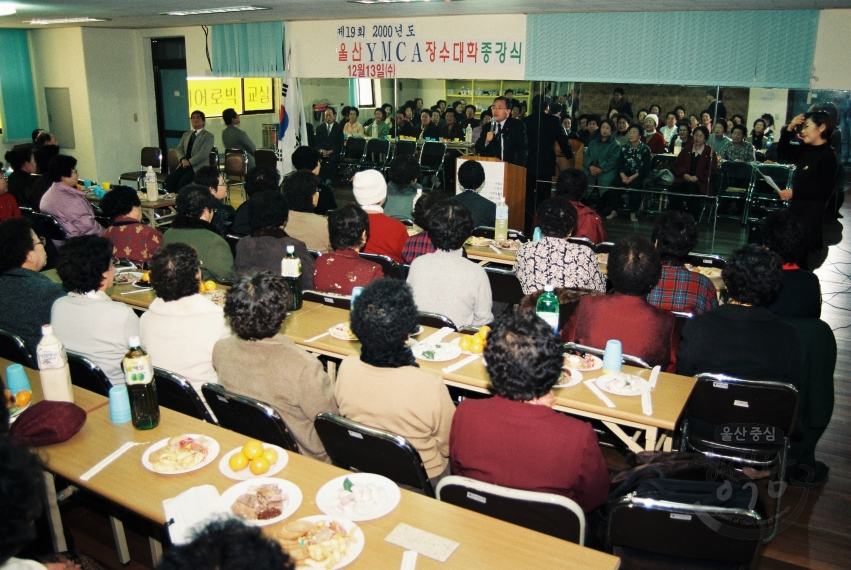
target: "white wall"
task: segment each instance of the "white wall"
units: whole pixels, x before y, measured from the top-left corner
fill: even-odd
[[[327,102],[334,107],[338,114],[338,122],[341,118],[339,114],[343,106],[350,105],[349,98],[349,78],[318,79],[313,79],[306,78],[300,80],[300,84],[302,92],[302,98],[305,109],[305,115],[308,121],[311,121],[314,125],[318,125],[321,121],[313,121],[312,106],[321,101]],[[365,120],[363,112],[360,117],[362,123]]]
[[[754,121],[762,115],[769,112],[774,117],[775,125],[775,130],[786,121],[788,93],[789,89],[773,89],[751,88],[749,94],[749,98],[747,120],[747,125],[749,133]]]
[[[812,89],[824,89],[847,90],[851,89],[851,67],[846,59],[851,51],[851,39],[849,39],[849,30],[851,30],[851,10],[847,9],[821,10],[818,30],[811,83]]]

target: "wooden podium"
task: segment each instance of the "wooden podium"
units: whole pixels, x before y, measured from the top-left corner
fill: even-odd
[[[491,200],[495,203],[499,203],[500,197],[504,197],[509,209],[509,219],[508,228],[523,232],[525,223],[526,181],[526,169],[522,167],[491,157],[465,155],[458,157],[456,164],[456,181],[458,180],[457,170],[465,160],[474,160],[480,162],[485,170],[485,183],[479,195]],[[456,194],[462,190],[456,182]]]

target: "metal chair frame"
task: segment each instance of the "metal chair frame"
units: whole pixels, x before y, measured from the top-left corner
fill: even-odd
[[[564,344],[564,350],[572,350],[578,352],[589,353],[599,357],[603,358],[605,350],[592,347],[573,342],[568,342]],[[639,357],[633,356],[626,354],[622,354],[622,363],[633,366],[649,369],[654,368],[645,361]]]
[[[225,179],[228,192],[226,198],[226,203],[230,204],[230,189],[235,186],[240,188],[242,202],[246,201],[245,184],[245,180],[248,170],[248,155],[246,151],[239,149],[226,149],[224,169]],[[239,169],[236,165],[239,158]]]
[[[422,326],[427,326],[439,329],[446,327],[450,327],[454,330],[458,330],[453,321],[444,315],[436,313],[419,311],[418,316],[418,324]]]
[[[472,230],[471,237],[482,237],[490,239],[495,239],[495,228],[487,226],[478,226]],[[508,229],[507,234],[508,239],[516,240],[525,243],[529,241],[529,239],[523,232],[518,230]]]
[[[67,355],[70,371],[72,384],[108,397],[112,383],[100,367],[88,358],[80,354],[67,351]],[[80,373],[83,372],[87,377],[81,378]]]
[[[157,387],[159,402],[163,407],[191,416],[211,424],[218,425],[218,421],[214,418],[195,389],[183,376],[161,368],[153,367],[154,376]]]
[[[423,145],[420,154],[420,165],[423,178],[428,175],[432,175],[431,191],[435,189],[438,175],[441,174],[443,178],[443,186],[446,187],[446,177],[444,167],[447,144],[440,142],[426,141]]]
[[[162,174],[162,151],[157,147],[143,147],[141,151],[140,167],[140,171],[133,171],[120,174],[118,178],[119,183],[123,180],[132,180],[136,182],[137,190],[141,190],[141,184],[147,172],[147,167],[151,166],[157,174]]]
[[[4,358],[32,369],[37,369],[37,365],[23,338],[4,329],[0,329],[0,357]]]

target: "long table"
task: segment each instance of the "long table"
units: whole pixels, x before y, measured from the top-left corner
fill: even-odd
[[[138,431],[129,423],[117,425],[111,423],[106,399],[74,387],[76,403],[94,404],[82,429],[68,441],[40,449],[48,470],[147,519],[160,527],[166,523],[161,502],[195,486],[209,484],[222,493],[237,482],[225,477],[218,469],[219,459],[229,451],[243,445],[247,437],[161,407],[161,423],[154,430]],[[620,563],[618,558],[570,543],[417,494],[403,489],[400,505],[389,514],[376,520],[358,523],[365,535],[365,549],[349,567],[353,569],[396,568],[400,566],[403,550],[383,540],[398,524],[405,523],[461,543],[445,564],[420,556],[417,562],[417,569],[442,568],[586,568],[616,570]],[[219,456],[209,465],[197,471],[180,475],[162,475],[143,468],[141,457],[151,443],[185,433],[201,433],[216,440],[221,448]],[[306,516],[322,514],[315,502],[317,491],[328,481],[347,472],[341,469],[294,453],[288,453],[288,464],[276,477],[285,479],[297,485],[303,493],[303,502],[295,513],[284,522],[264,527],[264,531],[272,537],[285,522]],[[143,444],[132,448],[87,481],[79,480],[82,474],[128,441]],[[41,394],[37,371],[29,371],[35,394]],[[52,476],[46,483],[52,486]]]

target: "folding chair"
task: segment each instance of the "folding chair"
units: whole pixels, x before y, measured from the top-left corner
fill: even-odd
[[[418,324],[424,327],[432,327],[438,329],[445,327],[449,327],[454,330],[458,330],[452,320],[445,316],[437,313],[423,312],[418,312]]]
[[[228,234],[225,236],[225,240],[230,247],[233,256],[236,257],[237,246],[241,237],[233,234]]]
[[[663,194],[654,194],[642,193],[642,202],[640,206],[640,212],[657,213],[667,208],[668,196]],[[652,157],[651,162],[651,172],[665,170],[669,170],[676,160],[677,156],[672,154],[657,154]],[[669,188],[663,184],[648,184],[646,189],[651,190],[666,190]],[[645,209],[645,201],[650,202],[652,208],[653,201],[657,201],[657,209],[649,209]]]
[[[370,427],[331,413],[324,412],[317,415],[314,423],[316,431],[326,451],[334,464],[346,469],[379,474],[389,478],[398,484],[422,490],[425,495],[433,497],[434,493],[425,468],[418,452],[404,437],[379,429]]]
[[[202,393],[205,400],[217,419],[221,427],[239,433],[243,435],[276,445],[293,452],[298,453],[298,447],[293,437],[279,413],[269,405],[253,398],[236,395],[217,384],[205,383],[202,387]]]
[[[695,252],[692,252],[687,255],[686,263],[698,267],[709,267],[722,269],[726,266],[726,262],[720,255]]]
[[[753,180],[745,205],[744,220],[748,221],[765,217],[761,215],[753,215],[750,210],[762,203],[768,203],[778,210],[782,205],[782,201],[770,185],[764,180],[763,176],[770,178],[782,190],[789,186],[795,169],[795,165],[769,164],[759,164],[755,170]]]
[[[130,180],[135,182],[137,190],[141,189],[141,183],[147,172],[148,166],[151,166],[157,174],[162,174],[162,153],[160,149],[156,147],[142,147],[141,154],[140,165],[141,167],[139,171],[133,171],[120,174],[118,178],[120,184],[122,180]]]
[[[564,350],[580,353],[587,353],[595,355],[602,359],[606,350],[580,344],[573,342],[568,342],[564,344]],[[633,356],[626,354],[622,354],[622,363],[633,366],[648,369],[652,369],[653,367],[639,357]]]
[[[246,200],[245,187],[245,179],[248,169],[248,156],[245,151],[238,149],[226,149],[224,172],[226,184],[228,190],[227,199],[227,203],[230,203],[229,193],[231,188],[235,186],[240,188],[242,202]]]
[[[50,239],[56,241],[65,241],[67,237],[64,230],[55,218],[49,214],[31,211],[25,215],[33,220],[36,220],[40,222],[46,230]]]
[[[314,259],[315,260],[322,256],[322,253],[320,252],[321,251],[308,249],[308,251],[312,256]]]
[[[681,333],[683,328],[688,321],[694,317],[693,313],[689,312],[672,311],[676,319],[675,324],[675,332],[677,337],[681,337]]]
[[[481,237],[490,239],[494,239],[495,233],[495,228],[486,226],[479,226],[474,228],[471,234],[474,237]],[[528,239],[523,232],[517,230],[507,229],[507,235],[508,239],[516,240],[522,243],[528,242]]]
[[[339,163],[339,168],[344,174],[347,179],[349,178],[357,171],[365,153],[367,140],[359,137],[348,137],[345,142],[344,147],[344,152]]]
[[[167,155],[167,164],[170,173],[180,166],[180,159],[178,158],[177,149],[175,148],[169,148]]]
[[[612,250],[615,245],[614,242],[601,242],[596,245],[594,249],[596,254],[608,254]]]
[[[395,147],[394,158],[398,156],[407,155],[416,155],[417,151],[417,145],[416,141],[402,140],[396,140],[395,143]]]
[[[67,355],[72,384],[107,397],[112,384],[110,380],[99,366],[86,357],[69,351],[68,350]]]
[[[22,365],[32,369],[38,369],[37,365],[23,339],[19,336],[0,328],[0,357]]]
[[[794,427],[799,401],[797,388],[789,384],[771,381],[757,381],[740,379],[721,374],[704,373],[697,376],[697,382],[688,401],[683,423],[680,450],[698,452],[709,458],[729,462],[742,467],[751,467],[759,470],[772,468],[769,490],[775,482],[783,486],[790,442],[789,437]],[[764,428],[764,433],[770,431],[772,439],[778,439],[776,430],[783,431],[779,441],[753,442],[737,442],[726,436],[724,430],[727,424],[749,424]],[[774,538],[779,527],[782,492],[775,499],[773,530],[764,542]],[[690,425],[690,419],[692,424],[707,425],[716,425],[715,433],[706,433],[706,427],[698,429]]]
[[[159,403],[163,407],[215,425],[219,425],[204,404],[194,387],[182,376],[164,369],[154,367],[154,377],[156,384]]]
[[[447,145],[441,142],[426,141],[422,147],[420,155],[420,164],[423,180],[424,181],[426,176],[432,176],[431,190],[433,191],[436,185],[438,173],[443,176],[443,186],[446,186],[445,180],[444,163]]]
[[[494,303],[498,302],[507,304],[510,307],[520,304],[524,296],[521,284],[514,271],[492,267],[484,267],[486,273],[488,277],[492,293],[492,298]]]
[[[370,138],[367,142],[365,150],[360,164],[357,170],[377,169],[375,170],[384,171],[387,164],[387,160],[390,153],[390,144],[389,140],[385,140]]]
[[[595,245],[589,238],[583,237],[569,237],[568,241],[575,244],[588,247],[591,250],[592,254],[595,252]]]
[[[347,295],[342,295],[334,293],[311,290],[304,290],[302,296],[304,301],[311,301],[346,310],[350,310],[351,300],[351,296]]]
[[[584,546],[585,532],[585,514],[575,501],[560,495],[515,489],[459,476],[447,476],[441,480],[436,489],[437,499],[472,511]]]
[[[214,146],[211,150],[209,156],[209,165],[215,168],[219,169],[220,165],[220,159],[218,149]]]
[[[743,508],[681,503],[636,496],[632,493],[620,499],[611,507],[606,530],[607,541],[628,567],[667,568],[729,568],[736,564],[748,567],[756,557],[763,533],[759,528],[765,523],[756,511]]]
[[[717,217],[728,219],[740,219],[743,226],[746,222],[746,211],[745,204],[751,191],[751,187],[754,181],[754,167],[751,163],[731,161],[725,161],[721,165],[718,171],[718,176],[719,182],[718,193],[719,197],[728,201],[742,201],[742,215],[721,215]]]
[[[398,279],[400,275],[398,265],[393,259],[385,255],[364,253],[359,253],[361,258],[372,262],[381,266],[384,276]]]
[[[257,167],[261,166],[273,168],[277,168],[278,159],[274,150],[266,149],[257,149],[254,155],[255,163]]]

